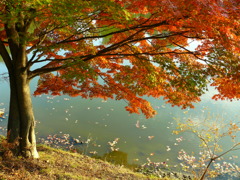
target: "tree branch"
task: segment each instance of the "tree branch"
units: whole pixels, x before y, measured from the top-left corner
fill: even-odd
[[[8,69],[8,71],[11,71],[12,67],[12,60],[8,52],[7,51],[7,50],[3,42],[1,40],[0,43],[0,55],[2,56],[3,60],[5,63]]]
[[[41,75],[42,74],[53,72],[64,68],[64,66],[58,66],[60,67],[46,68],[42,67],[42,68],[37,69],[33,71],[30,71],[28,74],[28,79],[30,80],[37,76]]]

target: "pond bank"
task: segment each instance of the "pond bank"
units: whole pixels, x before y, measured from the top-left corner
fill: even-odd
[[[147,176],[140,173],[137,173],[118,165],[114,165],[104,161],[96,159],[90,158],[90,157],[57,149],[52,148],[44,145],[39,145],[38,149],[41,159],[28,160],[19,158],[13,158],[4,160],[0,156],[0,179],[6,179],[11,180],[16,179],[29,180],[27,179],[42,180],[69,179],[73,180],[78,179],[128,179],[137,180],[160,179],[152,176]]]

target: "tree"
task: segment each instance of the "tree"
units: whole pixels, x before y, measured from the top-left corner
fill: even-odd
[[[128,103],[126,110],[132,113],[138,113],[142,111],[148,118],[153,116],[156,112],[143,97],[148,96],[158,98],[163,96],[167,102],[185,108],[200,100],[199,96],[205,92],[208,75],[216,75],[219,71],[219,67],[226,59],[217,60],[224,56],[220,52],[225,52],[237,57],[239,52],[239,4],[237,0],[154,0],[150,1],[134,0],[61,0],[57,1],[49,0],[2,0],[0,4],[0,54],[8,70],[11,93],[10,94],[10,109],[8,123],[8,142],[11,143],[18,139],[20,144],[15,154],[19,153],[27,157],[38,157],[34,130],[35,124],[29,87],[29,83],[35,76],[40,76],[38,87],[34,94],[49,93],[53,95],[69,94],[71,96],[81,96],[85,98],[110,98],[118,100],[124,99]],[[195,50],[188,47],[191,43],[197,41],[199,45]],[[213,61],[208,60],[205,56],[212,56]]]
[[[192,133],[200,140],[199,149],[200,147],[199,153],[194,153],[190,154],[186,153],[183,148],[179,153],[178,159],[182,161],[181,165],[184,171],[192,172],[196,178],[202,180],[206,177],[214,178],[218,176],[227,174],[234,177],[234,176],[238,177],[240,174],[240,168],[234,163],[228,163],[223,160],[223,156],[232,152],[240,150],[240,143],[237,139],[237,136],[240,131],[239,122],[237,123],[232,122],[228,123],[224,123],[223,119],[216,117],[212,117],[208,115],[206,118],[199,122],[198,120],[196,121],[189,119],[183,123],[178,120],[177,130],[173,131],[174,134],[177,134],[185,132]],[[222,144],[221,140],[226,139],[228,142],[232,142],[231,145]]]

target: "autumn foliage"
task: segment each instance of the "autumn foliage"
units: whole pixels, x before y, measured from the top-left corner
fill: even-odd
[[[118,100],[124,99],[128,103],[126,110],[132,113],[137,113],[141,111],[148,117],[152,117],[156,112],[144,98],[148,96],[156,98],[164,97],[167,102],[185,108],[189,106],[193,107],[192,103],[199,101],[209,82],[219,90],[220,95],[214,96],[215,99],[234,98],[240,98],[239,66],[240,38],[240,13],[238,0],[102,0],[57,0],[12,0],[0,2],[0,46],[0,51],[6,65],[8,65],[4,48],[8,48],[12,40],[22,45],[29,57],[24,66],[30,79],[40,75],[39,83],[34,95],[49,93],[53,95],[67,94],[71,96],[81,96],[85,98],[110,98]],[[14,25],[16,32],[9,38],[9,32]]]

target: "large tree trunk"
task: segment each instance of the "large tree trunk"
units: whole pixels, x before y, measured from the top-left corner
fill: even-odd
[[[20,145],[13,150],[14,154],[19,154],[25,157],[30,158],[37,158],[39,157],[38,153],[36,149],[35,124],[35,120],[32,105],[30,89],[27,73],[16,73],[12,74],[10,72],[10,91],[11,89],[10,98],[10,108],[8,124],[8,142],[12,143],[18,140]]]
[[[19,154],[23,155],[25,157],[29,157],[38,158],[38,154],[36,148],[35,125],[35,121],[32,106],[31,96],[29,84],[30,82],[29,73],[29,69],[27,55],[26,51],[27,47],[27,40],[30,38],[28,30],[31,24],[35,17],[35,11],[32,12],[31,8],[23,2],[17,3],[18,12],[10,12],[14,9],[11,3],[6,3],[5,10],[3,8],[4,13],[8,19],[10,16],[13,20],[4,22],[4,29],[7,36],[0,40],[0,53],[5,63],[9,73],[10,83],[10,106],[8,126],[8,142],[12,143],[18,140],[19,144],[13,151],[16,155]],[[9,47],[10,52],[7,51],[6,47]],[[23,11],[26,7],[26,12]],[[7,42],[2,42],[3,39]]]

